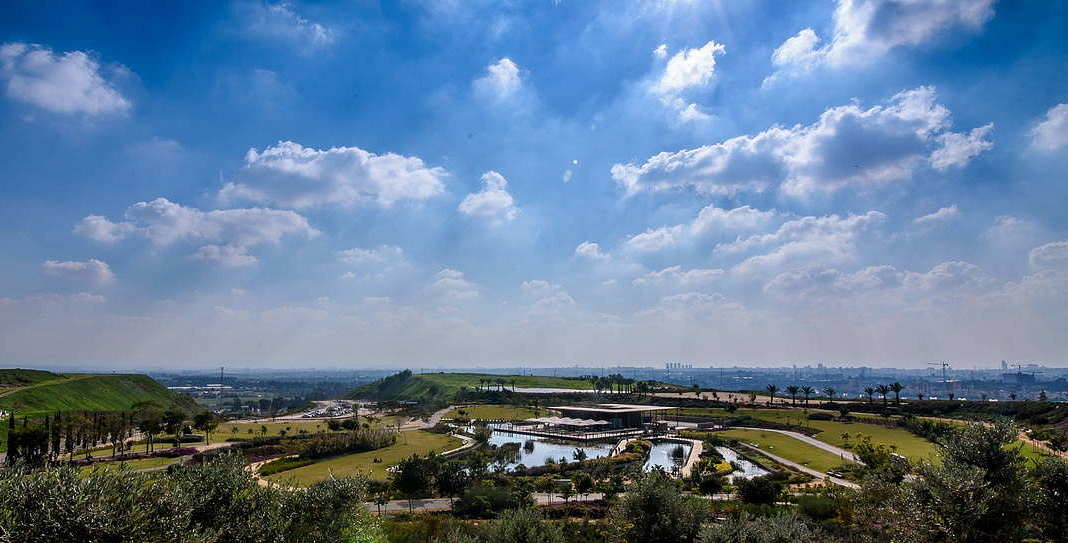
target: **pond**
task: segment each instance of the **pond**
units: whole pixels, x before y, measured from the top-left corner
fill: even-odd
[[[494,430],[488,443],[497,446],[516,442],[519,446],[519,461],[506,464],[506,469],[511,470],[520,463],[529,468],[545,465],[547,459],[551,458],[558,462],[563,457],[569,462],[574,461],[573,454],[576,449],[581,449],[586,453],[587,459],[598,458],[608,456],[614,447],[615,443],[578,443],[537,436],[526,435],[499,430]]]
[[[767,475],[769,472],[758,465],[746,459],[732,449],[725,447],[715,447],[716,451],[720,453],[724,459],[735,465],[739,468],[727,476],[732,481],[738,478],[747,479],[760,476]]]
[[[677,466],[681,467],[689,456],[692,446],[684,443],[666,441],[654,442],[650,451],[649,458],[643,468],[646,471],[650,471],[659,466],[669,473]],[[680,445],[683,450],[683,454],[681,458],[681,464],[676,462],[673,453]]]

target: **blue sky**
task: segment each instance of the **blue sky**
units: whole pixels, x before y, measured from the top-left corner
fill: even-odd
[[[705,364],[849,363],[908,366],[945,358],[967,367],[1016,360],[1063,364],[1068,347],[1068,165],[1068,8],[1054,3],[846,0],[817,2],[535,1],[261,2],[124,5],[9,3],[0,26],[0,248],[0,363],[30,365],[198,366],[222,363],[273,366],[491,366],[686,362]]]

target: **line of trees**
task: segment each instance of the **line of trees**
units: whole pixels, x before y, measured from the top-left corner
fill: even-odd
[[[213,413],[204,411],[192,414],[176,409],[161,410],[153,405],[141,405],[130,411],[78,411],[58,412],[35,417],[25,416],[17,419],[14,414],[9,414],[7,421],[7,463],[12,464],[19,462],[36,468],[65,456],[72,461],[76,453],[84,451],[87,459],[91,457],[93,448],[110,445],[112,456],[123,454],[130,449],[133,438],[139,433],[145,441],[147,453],[154,451],[158,438],[169,434],[175,447],[180,447],[183,437],[197,430],[202,432],[208,441],[221,420]]]

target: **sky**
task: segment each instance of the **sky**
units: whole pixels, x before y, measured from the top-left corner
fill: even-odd
[[[1001,360],[1066,365],[1068,356],[1068,3],[983,0],[689,1],[352,0],[333,2],[8,2],[0,28],[0,364],[191,368],[224,364],[259,367],[435,367],[660,364],[669,361],[706,365],[815,363],[911,367],[942,359],[966,367],[999,365]]]

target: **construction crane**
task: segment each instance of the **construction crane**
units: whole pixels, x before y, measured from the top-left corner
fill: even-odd
[[[927,363],[927,365],[932,366],[940,366],[942,370],[942,380],[945,390],[947,398],[949,394],[949,384],[947,370],[951,368],[951,364],[947,361],[941,361],[937,362]]]

